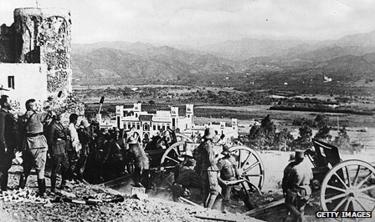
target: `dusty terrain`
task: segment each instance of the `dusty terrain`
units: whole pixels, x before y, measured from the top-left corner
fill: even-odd
[[[121,193],[106,187],[81,183],[68,183],[68,188],[64,189],[69,193],[61,193],[61,195],[49,194],[47,198],[43,199],[35,198],[36,186],[35,176],[31,176],[28,182],[28,189],[20,191],[16,189],[8,191],[0,195],[0,221],[209,221],[206,219],[200,219],[196,216],[225,218],[231,221],[256,221],[258,220],[239,214],[223,214],[218,211],[212,210],[208,211],[204,208],[173,202],[158,198],[150,198],[142,199],[131,197],[127,194]],[[10,188],[15,188],[18,181],[18,176],[11,174],[10,179]],[[90,204],[82,202],[88,198],[92,198],[101,201],[95,204]],[[119,196],[124,197],[123,201],[114,202]],[[78,201],[76,203],[70,201],[73,199]],[[49,180],[47,180],[47,188],[48,190]],[[19,195],[20,192],[25,195]]]

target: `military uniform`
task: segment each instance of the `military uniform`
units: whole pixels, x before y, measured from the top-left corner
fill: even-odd
[[[220,177],[219,181],[231,181],[236,180],[236,166],[232,157],[230,155],[222,158],[218,161],[218,168],[220,171]],[[222,195],[223,199],[222,204],[222,209],[224,212],[225,207],[229,204],[231,194],[233,186],[229,186],[227,185],[221,184],[222,188]]]
[[[294,220],[292,221],[299,221],[297,222],[303,221],[304,209],[311,195],[311,189],[309,185],[313,177],[312,170],[305,164],[304,164],[303,160],[297,161],[299,160],[295,160],[288,164],[284,171],[284,176],[282,182],[282,187],[285,197],[285,203],[287,207],[292,215]]]
[[[47,120],[49,118],[49,114],[45,112],[40,113],[30,110],[25,113],[24,118],[26,122],[25,128],[25,137],[24,144],[25,142],[24,160],[23,164],[24,172],[21,177],[20,184],[21,189],[26,185],[27,178],[30,173],[32,167],[36,167],[38,181],[39,193],[42,194],[45,192],[45,167],[48,147],[46,138],[43,132],[43,125]]]
[[[208,139],[206,138],[197,148],[194,152],[194,157],[197,161],[196,172],[200,175],[201,181],[202,197],[204,202],[205,207],[212,208],[213,205],[217,196],[221,191],[221,189],[218,183],[218,174],[219,170],[216,164],[217,164],[212,139]]]
[[[69,165],[68,158],[66,149],[67,145],[67,134],[66,130],[61,123],[61,122],[54,120],[51,124],[48,135],[49,135],[49,142],[50,146],[49,149],[51,156],[52,163],[51,170],[51,191],[55,191],[56,181],[56,172],[61,171],[62,180],[61,185],[62,187],[65,183],[66,178],[67,180]]]
[[[8,178],[8,171],[10,168],[12,163],[12,159],[14,156],[14,150],[17,145],[16,137],[17,139],[17,125],[15,119],[11,113],[7,110],[1,108],[0,115],[0,186],[2,191],[7,190]]]

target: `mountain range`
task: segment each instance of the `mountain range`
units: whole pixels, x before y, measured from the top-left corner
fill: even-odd
[[[372,86],[375,79],[375,31],[367,33],[350,35],[334,40],[319,41],[291,40],[257,39],[250,38],[213,44],[197,48],[187,47],[158,46],[146,43],[112,42],[101,42],[90,44],[76,44],[72,46],[72,61],[74,84],[180,84],[221,85],[239,87],[258,81],[262,84],[255,84],[255,88],[269,87],[285,85],[289,82],[307,82],[306,79],[311,79],[309,84],[322,84],[324,77],[329,77],[332,83],[343,85],[347,84],[361,87]]]

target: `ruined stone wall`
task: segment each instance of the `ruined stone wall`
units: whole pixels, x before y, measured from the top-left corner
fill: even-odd
[[[71,61],[71,16],[69,11],[61,9],[20,8],[14,10],[15,48],[15,61],[21,63],[41,63],[47,65],[47,87],[48,91],[51,95],[55,95],[60,91],[67,92],[67,93],[71,92],[71,80],[72,76]]]
[[[14,31],[13,26],[9,27],[4,24],[0,26],[0,63],[13,63],[14,61],[14,39],[15,41],[14,35]]]

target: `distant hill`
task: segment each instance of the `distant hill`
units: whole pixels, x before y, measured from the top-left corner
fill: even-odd
[[[77,50],[73,50],[73,70],[75,83],[84,83],[107,84],[115,81],[119,84],[167,82],[177,81],[182,78],[188,75],[204,75],[227,74],[234,72],[234,68],[226,63],[230,62],[208,54],[193,54],[180,50],[166,46],[160,47],[154,47],[143,44],[127,45],[129,44],[105,43],[103,48],[100,44],[93,44],[86,47],[79,45]]]
[[[302,84],[308,84],[316,90],[324,81],[324,75],[332,79],[332,83],[326,83],[324,87],[329,86],[342,86],[355,84],[359,87],[365,83],[375,81],[375,31],[370,33],[351,35],[335,40],[316,42],[311,42],[296,40],[268,40],[246,39],[221,43],[190,50],[176,48],[168,46],[155,46],[147,43],[109,42],[102,42],[91,44],[73,45],[73,62],[74,84],[165,84],[218,85],[238,87],[248,89],[289,88],[294,82],[296,90]]]

